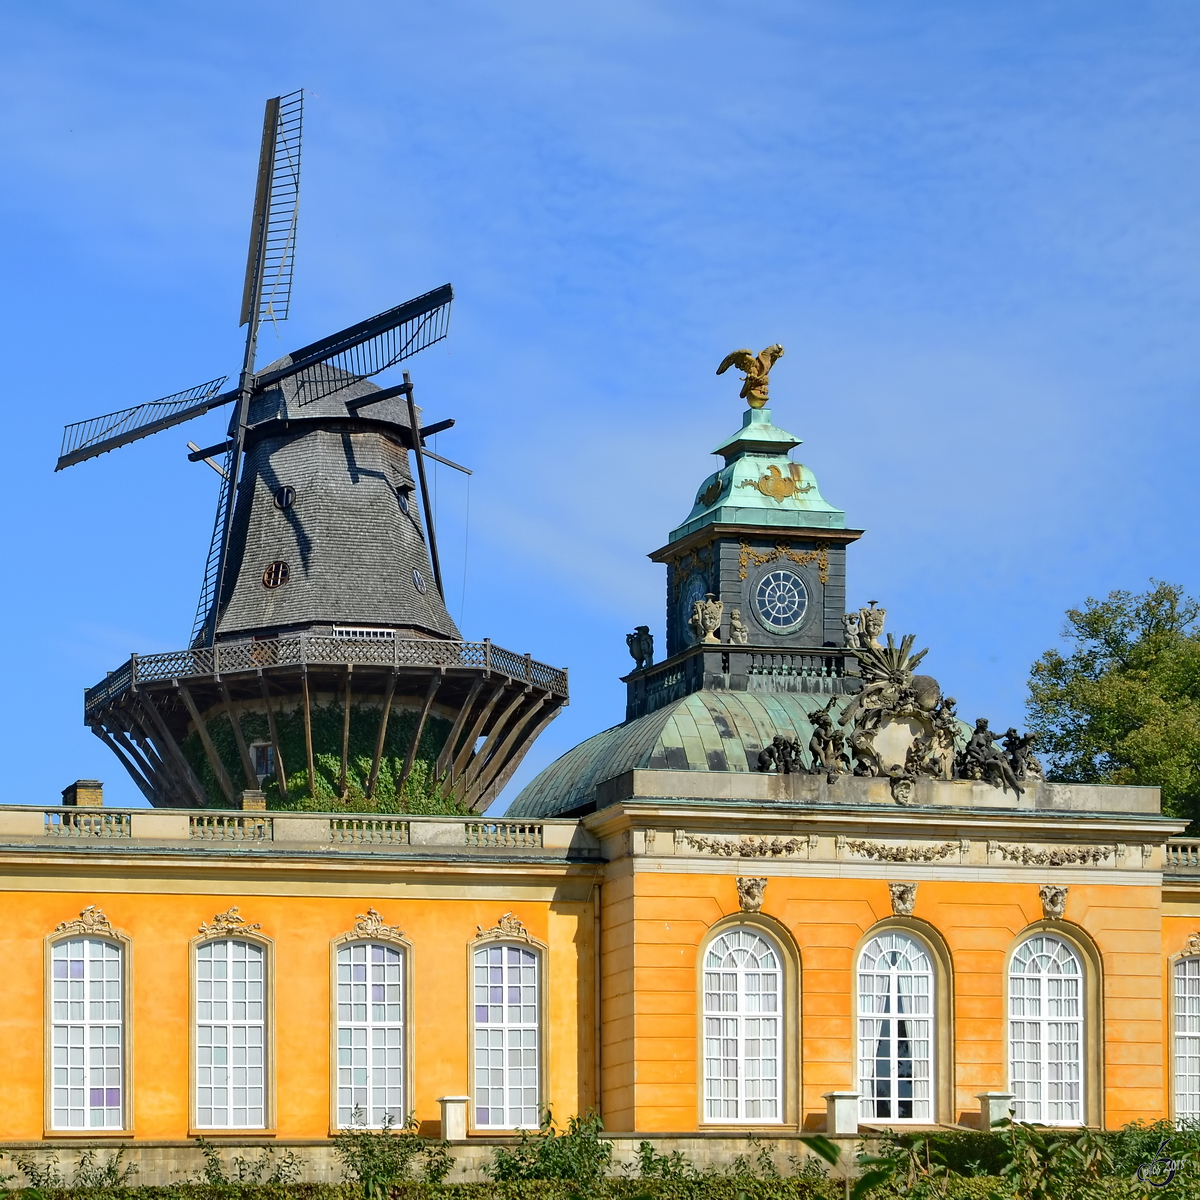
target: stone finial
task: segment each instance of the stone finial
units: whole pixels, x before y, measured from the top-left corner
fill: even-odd
[[[764,899],[765,889],[768,879],[759,877],[738,877],[736,881],[740,907],[742,912],[756,913],[760,911]]]
[[[914,882],[892,882],[888,884],[894,916],[911,916],[914,910],[918,884]]]
[[[695,601],[688,625],[698,643],[717,644],[720,639],[716,636],[721,624],[725,604],[712,593],[707,593],[705,599]]]
[[[985,1131],[991,1130],[999,1123],[1012,1118],[1014,1094],[1005,1092],[984,1092],[975,1095],[980,1103],[980,1128]]]
[[[1063,919],[1069,890],[1067,886],[1043,885],[1038,889],[1043,909],[1045,919]]]

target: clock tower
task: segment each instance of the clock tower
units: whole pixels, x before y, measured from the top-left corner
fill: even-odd
[[[627,675],[627,719],[634,719],[699,689],[840,694],[858,690],[856,662],[845,650],[845,550],[863,531],[846,528],[845,513],[823,499],[812,471],[790,456],[801,440],[775,425],[768,407],[750,407],[743,415],[741,428],[714,449],[724,465],[700,484],[690,513],[651,558],[667,566],[666,659]]]

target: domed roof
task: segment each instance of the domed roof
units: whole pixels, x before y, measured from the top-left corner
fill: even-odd
[[[806,747],[813,731],[808,715],[827,706],[832,697],[823,694],[702,690],[634,720],[599,733],[565,753],[527,785],[509,808],[507,816],[529,818],[553,816],[594,807],[596,785],[632,769],[755,772],[760,750],[777,735],[796,739]],[[831,712],[836,716],[854,697],[839,696]]]

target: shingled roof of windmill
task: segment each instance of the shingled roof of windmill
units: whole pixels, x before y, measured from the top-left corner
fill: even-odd
[[[363,406],[352,403],[381,391],[373,384],[338,371],[348,382],[343,389],[323,396],[321,388],[304,395],[304,376],[289,377],[253,400],[246,463],[235,512],[227,587],[217,628],[219,637],[339,625],[386,627],[425,636],[456,638],[460,635],[434,585],[406,452],[412,440],[404,397],[392,397]],[[286,586],[264,587],[264,573],[273,563],[288,564]],[[281,507],[282,489],[292,489],[294,495]],[[288,364],[284,358],[266,370]]]

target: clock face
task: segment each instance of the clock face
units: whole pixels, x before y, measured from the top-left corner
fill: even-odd
[[[704,600],[709,590],[708,582],[703,575],[694,574],[689,579],[683,591],[680,610],[680,622],[683,635],[687,644],[695,644],[698,638],[689,625],[696,601]]]
[[[755,591],[754,601],[759,619],[768,630],[782,634],[791,632],[797,628],[803,620],[808,604],[807,590],[803,581],[796,573],[786,569],[777,569],[769,572],[761,579]]]

